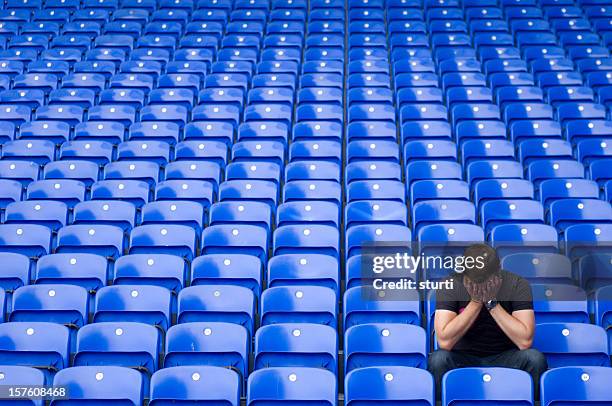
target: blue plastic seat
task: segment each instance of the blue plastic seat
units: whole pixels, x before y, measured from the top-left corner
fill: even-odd
[[[96,292],[94,313],[93,320],[94,323],[105,322],[135,322],[149,324],[160,328],[165,331],[170,324],[171,318],[172,301],[171,292],[167,289],[157,286],[127,285],[105,286]]]
[[[336,373],[337,367],[337,333],[335,328],[323,325],[306,323],[286,323],[263,326],[257,332],[255,338],[254,369],[274,367],[302,367],[321,368]]]
[[[289,253],[319,253],[329,255],[337,258],[340,254],[340,237],[338,229],[333,226],[317,224],[300,224],[298,225],[286,225],[275,230],[273,237],[273,251],[274,255]]]
[[[82,202],[76,205],[73,210],[73,224],[106,224],[121,227],[123,230],[128,231],[133,228],[136,222],[136,209],[134,205],[128,202],[107,200],[100,200],[96,201],[90,201]]]
[[[4,376],[3,382],[7,385],[13,385],[18,386],[23,385],[44,386],[45,382],[45,377],[42,372],[33,368],[25,366],[12,366],[6,365],[0,367],[0,373]],[[43,400],[30,400],[29,403],[35,406],[43,406],[44,402]],[[6,403],[10,402],[14,403],[16,401],[7,400]]]
[[[550,370],[543,374],[541,380],[541,401],[543,406],[549,406],[557,404],[575,404],[594,405],[601,402],[605,403],[610,401],[612,397],[606,383],[609,381],[611,374],[610,368],[593,366],[569,366]]]
[[[96,182],[91,189],[91,200],[124,200],[133,204],[137,207],[141,207],[149,201],[150,197],[150,187],[146,182],[132,179],[118,180],[107,180]]]
[[[255,295],[249,288],[242,286],[217,284],[207,286],[203,285],[189,287],[182,290],[178,297],[178,319],[179,323],[202,322],[226,322],[241,325],[252,335],[254,331],[255,303]]]
[[[192,262],[191,271],[191,286],[202,285],[229,285],[242,286],[251,290],[258,299],[261,291],[262,265],[260,259],[254,256],[243,254],[227,254],[209,254],[198,257]]]
[[[549,179],[541,182],[540,187],[540,200],[547,209],[554,201],[562,199],[599,199],[599,189],[596,183],[590,180],[578,179]]]
[[[262,325],[285,323],[314,323],[335,326],[337,321],[337,312],[336,295],[333,290],[325,287],[317,286],[277,286],[266,290],[262,293],[260,315]]]
[[[488,239],[497,250],[499,255],[502,256],[512,253],[523,252],[538,252],[555,253],[559,251],[558,234],[555,228],[545,224],[523,223],[512,223],[508,224],[501,224],[492,228]]]
[[[91,253],[111,258],[116,258],[122,254],[124,250],[124,234],[122,229],[116,226],[100,224],[81,224],[77,225],[70,225],[60,229],[57,236],[57,245],[56,252],[61,253]]]
[[[352,283],[352,287],[346,290],[343,300],[344,318],[344,323],[345,329],[357,325],[372,323],[394,323],[420,325],[421,318],[420,309],[420,300],[418,291],[406,292],[407,291],[395,295],[391,292],[386,292],[386,300],[377,300],[377,293],[374,288],[366,284],[362,286],[356,286]],[[360,259],[353,257],[349,260],[350,264],[355,264],[360,268],[363,261],[367,261],[367,258]],[[392,279],[387,272],[385,275]],[[362,270],[358,269],[360,274]]]
[[[151,376],[150,406],[160,406],[185,402],[201,402],[206,403],[221,402],[230,406],[239,406],[240,402],[241,385],[239,375],[235,372],[225,368],[210,366],[180,366],[161,369]]]
[[[466,405],[478,403],[487,403],[503,405],[533,405],[533,385],[528,373],[515,369],[493,367],[485,368],[478,368],[473,367],[452,370],[442,378],[442,405]]]
[[[354,255],[361,253],[364,248],[374,243],[390,243],[398,249],[405,250],[409,250],[412,239],[410,228],[404,226],[391,224],[365,224],[352,227],[346,232],[345,251],[345,257],[349,258]]]
[[[161,335],[159,330],[152,326],[141,323],[127,322],[96,322],[80,328],[76,337],[76,351],[73,362],[74,366],[101,366],[108,365],[132,368],[150,374],[157,370],[159,363],[158,354],[161,349]]]
[[[537,325],[534,341],[534,347],[546,355],[549,367],[553,368],[567,366],[610,366],[610,361],[608,350],[608,341],[605,330],[598,326],[582,323],[546,323]]]
[[[68,207],[63,203],[59,201],[25,201],[12,203],[6,206],[4,224],[38,224],[43,225],[55,231],[67,224],[68,216]]]
[[[33,224],[4,224],[0,226],[0,252],[11,252],[24,255],[35,258],[45,255],[51,252],[53,243],[51,230],[43,225]]]
[[[53,142],[46,140],[15,140],[3,144],[2,153],[2,160],[22,160],[35,162],[39,165],[43,165],[55,159],[55,145]]]
[[[185,200],[193,201],[199,203],[205,208],[209,207],[214,200],[215,192],[211,183],[203,180],[190,180],[177,179],[173,180],[168,180],[158,183],[155,192],[155,198],[157,201],[168,200],[180,201]]]
[[[491,233],[492,228],[498,225],[508,223],[529,223],[544,224],[544,211],[541,203],[533,200],[493,200],[487,202],[482,205],[481,218],[481,222],[487,234]]]
[[[10,321],[38,321],[59,323],[74,328],[79,328],[88,322],[88,298],[86,290],[80,287],[68,285],[31,285],[21,287],[15,291],[12,298],[13,302],[10,317]]]
[[[103,173],[104,180],[119,180],[124,181],[133,180],[137,180],[146,182],[152,186],[158,181],[159,177],[160,166],[157,163],[145,160],[136,160],[132,161],[118,161],[105,165]]]
[[[175,157],[176,161],[190,160],[205,161],[211,161],[216,163],[223,168],[226,165],[228,147],[224,142],[211,140],[195,140],[183,141],[177,144],[175,150]]]
[[[133,229],[130,235],[129,251],[131,254],[138,253],[152,253],[169,254],[179,256],[187,260],[191,260],[196,254],[197,246],[197,237],[194,229],[186,225],[172,224],[145,224],[137,227]]]
[[[267,260],[268,245],[268,234],[265,229],[258,226],[245,224],[226,224],[207,227],[202,234],[202,254],[218,253],[237,254],[246,254],[255,256],[259,258],[263,261]]]
[[[72,394],[70,401],[56,399],[52,401],[52,405],[59,406],[73,402],[87,402],[112,403],[119,402],[129,406],[137,406],[142,403],[144,396],[144,378],[140,372],[119,366],[77,366],[60,371],[53,379],[54,385],[66,387],[68,392]]]
[[[531,285],[533,297],[533,302],[536,320],[536,323],[564,322],[579,323],[590,323],[589,313],[587,307],[587,294],[583,289],[569,284],[556,284],[552,283],[542,284],[534,284]]]
[[[125,128],[120,122],[103,122],[89,121],[87,122],[81,123],[76,126],[74,132],[74,140],[88,140],[107,141],[113,144],[118,144],[123,141]]]
[[[40,258],[36,265],[32,278],[37,284],[67,284],[80,286],[90,291],[94,291],[105,285],[108,278],[107,272],[108,266],[108,262],[105,258],[95,254],[77,253],[67,253],[65,254],[58,254],[46,255]]]
[[[352,326],[345,331],[345,350],[344,369],[349,372],[360,368],[376,366],[403,366],[425,368],[427,355],[426,349],[425,330],[418,326],[405,324],[387,323],[373,323]]]
[[[347,374],[345,382],[345,405],[350,406],[371,403],[400,402],[408,402],[408,404],[420,404],[424,406],[430,406],[435,405],[433,378],[427,371],[415,368],[399,366],[384,366],[382,367],[369,367],[356,369]]]
[[[412,209],[412,227],[417,234],[421,227],[442,222],[448,224],[461,223],[476,224],[476,211],[474,205],[470,202],[455,200],[436,199],[434,200],[426,200],[415,203]]]
[[[612,208],[609,203],[601,200],[593,199],[581,199],[573,198],[571,199],[564,199],[555,201],[550,205],[550,209],[548,213],[548,219],[550,224],[555,227],[561,232],[571,225],[583,223],[608,223],[612,222]]]
[[[247,406],[258,406],[273,403],[281,405],[297,404],[306,402],[324,406],[335,406],[337,402],[337,378],[332,372],[317,368],[299,367],[272,367],[255,371],[249,377],[247,385]]]
[[[51,162],[44,167],[43,175],[44,179],[74,179],[82,182],[87,186],[89,186],[98,180],[99,172],[99,167],[95,163],[82,160],[65,160],[63,161],[59,161]]]
[[[265,228],[268,232],[271,230],[272,218],[272,212],[270,206],[263,202],[249,201],[226,201],[213,204],[210,209],[210,225],[229,224],[248,224],[257,225]]]
[[[531,282],[543,284],[564,284],[573,285],[573,280],[571,262],[566,256],[553,253],[516,253],[502,257],[502,268],[515,273],[525,278]]]
[[[599,253],[587,254],[579,258],[578,261],[577,275],[579,283],[584,289],[590,292],[596,289],[605,287],[610,284],[610,267],[612,264],[610,261],[610,253]],[[602,307],[606,305],[605,303],[601,303]]]
[[[272,257],[268,263],[267,272],[268,287],[283,286],[321,286],[330,288],[334,290],[338,293],[339,289],[339,265],[337,260],[330,256],[321,254],[285,254]]]
[[[276,209],[278,198],[278,186],[275,182],[263,180],[252,180],[232,180],[221,183],[219,190],[219,201],[231,201],[252,200],[265,202],[270,205],[273,211]]]
[[[86,194],[86,189],[85,184],[77,180],[71,179],[55,179],[51,180],[42,180],[30,183],[27,188],[26,193],[26,198],[29,200],[50,200],[59,201],[64,203],[71,208],[81,201],[85,200]]]
[[[0,324],[0,353],[2,353],[1,363],[5,365],[33,366],[44,371],[47,377],[51,374],[69,366],[70,342],[70,333],[68,327],[59,324],[47,322],[23,321],[25,322],[12,322]]]
[[[185,263],[182,259],[172,255],[162,254],[133,254],[121,257],[116,261],[113,271],[113,282],[117,285],[154,285],[164,287],[174,292],[181,290],[186,284],[187,267]]]

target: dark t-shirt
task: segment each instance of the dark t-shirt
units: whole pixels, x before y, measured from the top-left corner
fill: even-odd
[[[459,351],[482,357],[493,355],[511,349],[517,348],[500,328],[485,307],[483,306],[475,322],[466,333],[458,342],[452,350]],[[502,284],[497,296],[498,303],[510,314],[515,311],[533,309],[531,288],[528,281],[517,275],[507,271],[502,271]],[[458,314],[462,312],[469,303],[470,297],[463,284],[463,276],[458,274],[451,277],[453,281],[453,289],[439,289],[436,294],[436,309],[453,311]]]

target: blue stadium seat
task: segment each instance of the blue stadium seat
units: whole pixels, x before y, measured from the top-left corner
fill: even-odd
[[[106,259],[100,255],[81,253],[68,253],[66,254],[58,254],[46,255],[40,258],[33,273],[33,280],[38,284],[59,284],[61,283],[80,286],[90,291],[94,291],[105,285],[108,278],[107,274],[108,264]],[[82,266],[82,264],[87,264],[87,266]]]
[[[608,202],[594,199],[579,199],[566,199],[554,201],[550,206],[549,215],[549,223],[561,231],[572,225],[583,223],[608,223],[612,221],[612,208]]]
[[[601,327],[583,323],[546,323],[537,325],[534,341],[534,347],[546,355],[549,367],[553,368],[567,366],[610,366],[610,359],[608,353],[608,341],[605,330]]]
[[[571,261],[565,256],[560,254],[540,252],[541,253],[517,253],[508,255],[502,258],[502,268],[515,273],[534,283],[549,284],[565,284],[572,285],[574,282],[572,274],[572,268]]]
[[[262,269],[262,264],[260,259],[254,256],[243,254],[208,254],[197,258],[192,262],[191,271],[191,285],[234,285],[248,287],[255,295],[258,299],[261,291]]]
[[[50,322],[59,323],[75,329],[79,328],[88,323],[89,309],[88,295],[86,290],[81,287],[69,285],[31,285],[21,287],[14,292],[12,299],[12,308],[10,316],[10,321],[29,321]]]
[[[97,224],[90,225],[85,224],[67,226],[60,229],[57,236],[57,253],[92,253],[110,258],[116,258],[123,254],[125,242],[123,230],[116,226]]]
[[[376,366],[403,366],[425,368],[427,355],[426,349],[425,330],[419,326],[395,323],[372,323],[352,326],[345,331],[345,342],[344,367],[347,372],[361,368]]]
[[[0,351],[3,355],[0,363],[6,365],[32,366],[44,371],[46,377],[60,370],[69,366],[70,346],[70,333],[68,327],[59,324],[46,322],[26,321],[22,322],[10,322],[0,324]]]
[[[515,369],[492,367],[488,368],[462,368],[451,371],[442,378],[442,405],[465,405],[479,403],[518,405],[532,405],[534,393],[532,381],[528,373]]]
[[[4,224],[0,226],[0,252],[13,252],[35,258],[45,255],[51,252],[53,244],[51,230],[44,226],[36,224]]]
[[[197,365],[199,366],[181,366],[165,368],[155,372],[151,378],[150,406],[159,406],[187,402],[199,402],[206,403],[221,402],[230,406],[240,406],[241,381],[237,373],[228,369],[219,367]]]
[[[403,292],[400,294],[394,294],[390,292],[386,292],[386,296],[387,300],[376,300],[376,290],[365,285],[360,287],[356,286],[350,288],[345,291],[343,300],[344,318],[344,325],[345,329],[357,325],[371,323],[394,323],[420,325],[421,318],[419,293],[415,291],[413,292]]]
[[[276,367],[274,368],[266,368],[253,372],[249,377],[247,385],[247,406],[265,405],[270,403],[281,404],[312,403],[324,406],[335,406],[337,402],[337,377],[329,371],[317,368],[299,367]]]
[[[70,394],[70,400],[64,400],[56,399],[52,401],[52,405],[59,406],[76,402],[87,402],[112,403],[119,402],[131,406],[137,406],[142,403],[144,396],[144,380],[142,374],[137,371],[117,366],[80,366],[63,369],[53,378],[53,385],[65,387]]]
[[[186,285],[187,265],[181,258],[172,255],[162,254],[133,254],[121,257],[115,262],[113,280],[116,285],[155,285],[164,287],[172,291],[177,292]]]
[[[67,224],[68,215],[68,209],[66,205],[59,201],[44,201],[32,200],[12,203],[6,206],[4,224],[38,224],[43,225],[55,231]]]
[[[339,283],[340,273],[338,260],[330,256],[321,254],[285,254],[274,256],[268,261],[267,274],[268,287],[305,285],[329,287],[339,293]]]
[[[433,378],[428,372],[421,369],[401,366],[383,366],[379,367],[368,367],[356,369],[347,374],[345,382],[345,405],[350,406],[367,403],[406,402],[410,404],[420,404],[424,406],[431,406],[435,405]]]
[[[297,225],[285,225],[276,229],[273,236],[273,251],[274,255],[300,253],[316,253],[339,257],[340,253],[340,238],[338,229],[334,226],[315,224],[301,224]]]
[[[534,284],[531,285],[533,297],[533,301],[536,318],[536,323],[560,322],[583,323],[590,323],[589,314],[587,308],[587,295],[585,291],[578,287],[566,284],[556,284],[552,283],[542,284]]]
[[[276,286],[278,287],[268,288],[262,292],[260,313],[261,325],[284,323],[315,323],[336,326],[337,320],[337,300],[335,292],[328,288],[317,286]]]
[[[158,355],[161,349],[161,335],[159,330],[152,326],[140,323],[128,322],[96,322],[80,328],[76,337],[76,351],[73,362],[74,366],[95,366],[108,365],[132,368],[151,374],[158,368]]]
[[[329,326],[306,323],[284,323],[264,326],[257,330],[255,337],[254,365],[255,369],[274,367],[309,367],[325,369],[337,373],[337,350],[338,346],[336,329]]]
[[[125,322],[139,322],[153,325],[165,330],[170,325],[171,317],[172,301],[171,292],[163,287],[153,286],[131,285],[118,285],[114,286],[107,286],[99,289],[95,297],[94,322],[108,322],[112,321]]]
[[[4,384],[12,386],[20,386],[24,385],[29,386],[44,386],[45,382],[44,374],[40,371],[30,367],[24,366],[11,366],[7,365],[5,366],[0,366],[0,373],[3,378],[2,380]],[[26,404],[37,406],[43,406],[44,402],[41,398],[41,400],[32,400],[26,401]],[[19,402],[16,400],[5,400],[6,404]]]
[[[255,256],[259,258],[263,261],[267,261],[268,245],[268,234],[265,229],[258,226],[245,224],[230,224],[226,225],[215,225],[206,228],[202,235],[202,245],[201,250],[203,254],[218,254],[222,253],[229,254],[246,254]]]
[[[26,190],[26,198],[29,200],[54,200],[64,202],[68,207],[72,208],[78,203],[86,199],[86,188],[85,184],[77,180],[71,179],[55,179],[53,180],[42,180],[30,183]]]
[[[193,322],[229,322],[244,326],[251,335],[254,331],[255,305],[255,296],[248,288],[241,286],[237,286],[216,284],[211,286],[203,285],[186,288],[179,292],[178,301],[178,320],[180,323]]]
[[[612,371],[608,367],[586,366],[569,366],[550,370],[543,374],[541,380],[541,402],[543,406],[550,406],[556,404],[581,404],[588,405],[609,402],[612,398],[609,390],[606,385],[610,377]]]

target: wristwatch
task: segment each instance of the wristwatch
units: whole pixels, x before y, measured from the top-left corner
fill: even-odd
[[[498,305],[498,301],[494,299],[490,300],[485,303],[485,308],[489,311],[490,311]]]

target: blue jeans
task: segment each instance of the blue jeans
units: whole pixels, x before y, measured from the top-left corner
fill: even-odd
[[[436,387],[436,395],[439,400],[441,399],[441,388],[442,378],[445,373],[453,369],[465,367],[502,367],[518,369],[528,372],[532,377],[534,384],[534,392],[537,397],[540,376],[546,371],[548,367],[545,355],[534,349],[521,350],[515,349],[511,349],[498,354],[484,357],[480,357],[463,352],[455,351],[437,350],[429,355],[428,364],[428,369],[433,375]]]

